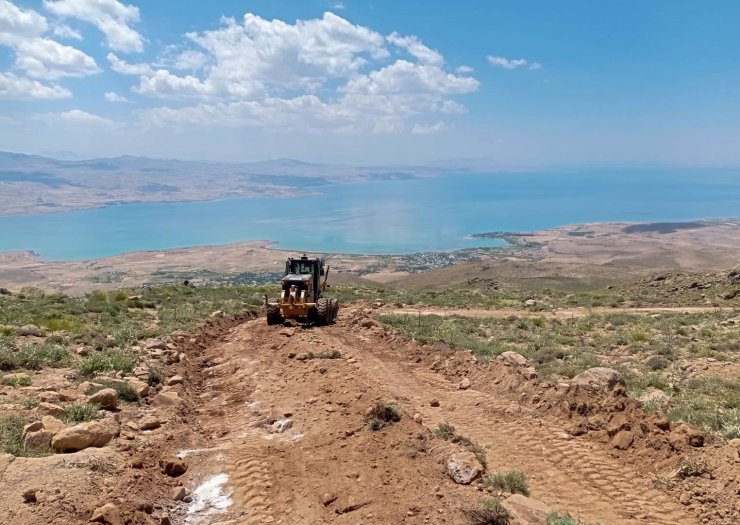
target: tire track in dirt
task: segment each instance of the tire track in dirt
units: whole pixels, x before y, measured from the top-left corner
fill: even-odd
[[[398,398],[407,412],[421,414],[426,425],[432,428],[444,420],[454,425],[460,432],[485,446],[499,467],[523,469],[530,477],[537,496],[554,506],[602,523],[625,524],[686,525],[698,523],[669,498],[651,487],[650,482],[628,467],[609,456],[595,444],[564,438],[564,431],[553,423],[533,416],[516,404],[503,404],[490,395],[474,390],[459,391],[442,376],[421,367],[403,362],[403,358],[351,334],[338,326],[322,330],[319,336],[328,344],[339,344],[353,352],[358,372],[375,381],[380,390]],[[430,399],[440,400],[440,408],[429,407]]]

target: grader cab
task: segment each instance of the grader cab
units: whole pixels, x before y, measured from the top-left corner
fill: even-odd
[[[317,258],[309,258],[305,254],[299,258],[289,258],[285,265],[285,274],[281,281],[281,293],[277,302],[269,302],[266,297],[267,324],[272,325],[279,324],[288,319],[294,319],[322,324],[330,324],[336,321],[339,305],[337,299],[322,297],[327,285],[329,267],[324,265],[324,260]]]

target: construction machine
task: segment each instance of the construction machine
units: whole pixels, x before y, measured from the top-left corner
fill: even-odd
[[[277,302],[270,302],[265,295],[265,302],[268,325],[280,324],[287,319],[295,319],[325,325],[335,322],[339,307],[338,299],[322,297],[326,289],[329,270],[329,266],[324,267],[324,261],[319,258],[309,258],[305,254],[298,258],[288,258],[285,265],[285,274],[281,281],[281,293]]]

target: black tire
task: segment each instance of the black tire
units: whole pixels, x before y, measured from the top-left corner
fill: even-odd
[[[317,318],[317,323],[324,325],[329,324],[331,320],[331,304],[329,299],[324,298],[320,298],[317,302],[316,312]]]
[[[267,306],[267,312],[266,317],[268,325],[274,325],[279,324],[283,322],[283,318],[281,314],[279,306],[271,304]]]
[[[339,309],[339,303],[337,299],[333,297],[330,301],[332,313],[331,314],[331,322],[335,324],[337,317]]]

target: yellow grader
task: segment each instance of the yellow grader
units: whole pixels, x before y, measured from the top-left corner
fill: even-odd
[[[265,300],[267,325],[279,324],[288,319],[295,319],[323,325],[327,325],[335,322],[339,308],[338,299],[322,297],[326,288],[329,271],[329,266],[324,267],[324,260],[317,258],[309,258],[305,254],[299,258],[288,258],[285,267],[285,274],[281,281],[281,293],[277,302],[269,302],[266,295]]]

